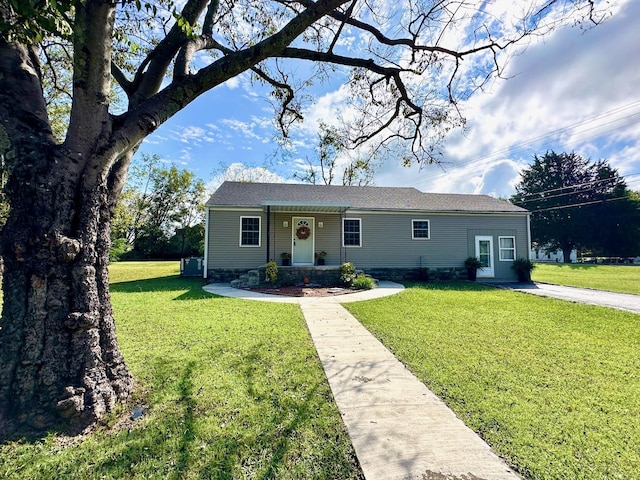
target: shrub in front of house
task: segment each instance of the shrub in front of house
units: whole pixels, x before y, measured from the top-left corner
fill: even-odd
[[[525,258],[517,258],[513,263],[511,268],[515,270],[518,276],[518,282],[531,282],[531,273],[535,266],[531,261]]]
[[[471,281],[476,281],[477,277],[477,270],[483,266],[481,261],[476,257],[469,257],[464,261],[464,265],[467,271],[467,279]]]
[[[352,287],[354,281],[357,277],[355,266],[350,262],[343,262],[340,267],[340,280],[342,284],[346,287]]]
[[[271,261],[265,264],[265,281],[273,285],[276,283],[278,276],[278,269],[277,265],[275,261]]]
[[[352,284],[352,288],[359,290],[368,290],[374,288],[375,284],[374,280],[371,278],[363,275],[355,278]]]
[[[340,267],[340,280],[344,287],[358,289],[371,289],[375,287],[375,283],[373,279],[356,270],[355,266],[350,262],[343,262]]]

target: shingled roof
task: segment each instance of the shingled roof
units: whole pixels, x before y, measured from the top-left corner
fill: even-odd
[[[264,207],[268,206],[281,207],[328,207],[363,210],[387,210],[445,212],[525,213],[525,209],[516,206],[508,202],[484,195],[424,193],[414,188],[396,187],[348,186],[295,184],[224,182],[211,197],[206,205],[213,207]]]

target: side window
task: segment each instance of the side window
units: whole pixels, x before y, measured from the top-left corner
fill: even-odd
[[[515,247],[515,237],[507,236],[509,237],[499,237],[499,257],[500,261],[511,261],[515,260],[516,256]]]
[[[260,247],[260,237],[261,217],[240,217],[240,246],[249,247]]]
[[[412,222],[412,239],[417,240],[426,240],[430,239],[430,224],[429,220],[417,220],[413,219]]]
[[[348,246],[361,247],[361,219],[345,218],[343,221],[343,246]]]

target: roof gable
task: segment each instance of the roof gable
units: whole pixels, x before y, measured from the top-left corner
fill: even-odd
[[[368,210],[450,212],[502,212],[525,213],[527,211],[506,201],[483,195],[424,193],[412,187],[379,187],[266,183],[224,182],[206,203],[209,207],[265,207],[270,205],[278,207],[289,206],[304,206],[345,208]]]

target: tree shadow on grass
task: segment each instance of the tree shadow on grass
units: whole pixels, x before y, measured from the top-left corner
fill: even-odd
[[[197,403],[193,380],[193,372],[196,367],[196,361],[190,361],[182,368],[178,368],[175,361],[159,358],[150,369],[153,373],[150,381],[152,388],[170,394],[173,389],[176,398],[157,405],[151,405],[147,413],[152,417],[145,426],[145,417],[139,420],[141,426],[131,425],[128,430],[118,432],[112,437],[106,440],[102,448],[110,453],[101,462],[96,462],[92,470],[107,478],[117,478],[121,475],[146,477],[150,475],[160,478],[183,478],[192,467],[193,444],[196,439],[196,413]],[[213,478],[230,479],[233,462],[229,461],[218,466],[218,474]]]
[[[217,298],[223,298],[206,292],[202,288],[204,284],[203,279],[199,278],[185,278],[177,276],[168,276],[157,278],[120,282],[110,284],[110,291],[113,293],[132,293],[182,291],[186,290],[186,292],[182,293],[172,300],[195,300]]]
[[[270,391],[270,398],[264,398],[259,401],[269,402],[274,407],[269,422],[256,437],[256,444],[253,450],[259,452],[267,458],[261,475],[255,477],[264,480],[277,478],[283,461],[290,455],[291,449],[299,448],[299,429],[304,427],[305,423],[313,423],[318,414],[318,402],[334,402],[333,398],[328,391],[322,391],[322,382],[305,385],[304,394],[292,396],[278,395]],[[262,350],[268,346],[261,343],[253,346],[249,352],[238,362],[234,365],[242,374],[248,397],[253,398],[259,398],[265,395],[260,388],[260,365],[269,364],[262,354]],[[327,478],[339,478],[340,467],[329,459],[324,462],[325,468],[335,468],[335,472],[324,472]],[[354,472],[361,472],[357,478],[364,480],[353,447],[350,445],[350,459]],[[315,461],[321,460],[316,457]],[[326,450],[322,453],[327,454]]]
[[[240,470],[248,477],[264,480],[277,478],[280,472],[296,465],[286,463],[289,456],[299,457],[294,450],[299,447],[300,431],[317,418],[319,402],[330,401],[320,382],[299,386],[305,390],[295,395],[287,395],[268,382],[266,388],[261,376],[273,359],[266,358],[262,350],[268,347],[260,342],[236,359],[229,367],[241,377],[245,395],[254,405],[246,408],[263,408],[265,414],[257,419],[254,413],[248,416],[240,415],[236,418],[232,410],[228,415],[218,412],[220,422],[236,423],[211,437],[201,430],[206,428],[207,420],[198,418],[210,414],[198,407],[199,386],[194,383],[194,372],[198,367],[195,361],[188,362],[183,368],[170,359],[158,359],[154,361],[148,382],[162,396],[162,390],[175,397],[150,407],[148,423],[137,428],[119,432],[104,447],[108,453],[91,470],[107,478],[116,478],[126,472],[130,476],[154,475],[158,478],[182,478],[189,477],[225,480],[237,479]],[[321,461],[325,469],[335,468],[336,472],[328,471],[325,478],[341,478],[340,465],[333,465],[337,452],[332,455],[325,450],[321,453],[328,456],[322,460],[315,458],[307,461]],[[242,435],[242,424],[249,421],[256,422],[249,426],[256,434]],[[353,450],[350,459],[356,473],[359,468]]]
[[[152,393],[145,399],[151,403],[142,417],[113,428],[107,427],[91,434],[90,441],[70,444],[67,448],[53,448],[57,453],[52,456],[51,449],[38,449],[31,458],[34,464],[46,465],[46,473],[52,478],[83,478],[89,468],[93,475],[106,478],[163,478],[178,479],[188,477],[227,480],[238,478],[238,473],[254,464],[253,478],[274,479],[284,470],[297,467],[287,458],[298,456],[297,448],[301,429],[308,429],[316,422],[319,406],[330,400],[330,395],[320,381],[298,386],[304,390],[288,396],[276,383],[267,382],[266,390],[261,376],[275,360],[264,355],[265,344],[256,344],[243,354],[230,366],[243,380],[242,384],[248,399],[264,410],[264,416],[256,418],[255,414],[238,417],[235,426],[209,432],[211,423],[233,421],[233,411],[226,413],[217,408],[217,413],[203,410],[198,397],[202,394],[202,386],[197,385],[199,362],[193,359],[181,364],[180,358],[162,357],[150,359],[145,382]],[[354,478],[344,473],[346,460],[335,462],[339,455],[344,455],[339,446],[332,452],[326,452],[332,448],[323,449],[320,458],[306,458],[310,462],[320,461],[326,478]],[[243,435],[242,424],[248,421],[259,423],[251,427],[257,434]],[[352,472],[358,471],[355,453],[351,451]],[[326,434],[318,433],[319,438],[326,438]]]

